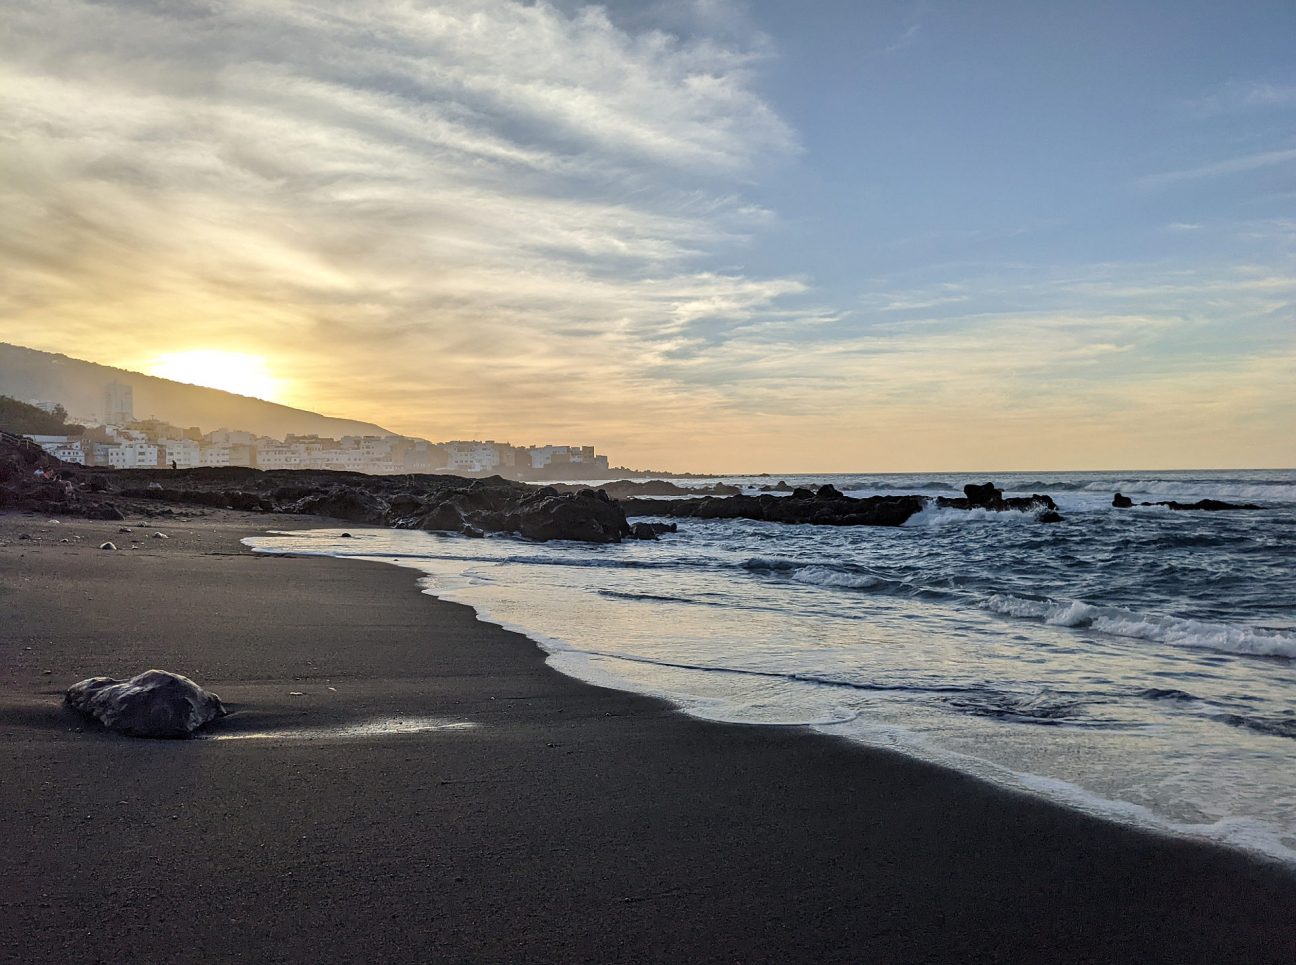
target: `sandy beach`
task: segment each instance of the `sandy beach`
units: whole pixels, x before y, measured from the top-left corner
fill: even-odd
[[[1224,849],[1133,831],[935,767],[796,729],[713,724],[686,717],[660,701],[590,686],[553,672],[531,640],[477,621],[472,610],[421,594],[410,570],[335,559],[253,556],[238,540],[255,532],[331,524],[307,518],[213,512],[199,519],[111,523],[0,515],[0,599],[6,672],[0,684],[0,837],[0,956],[11,962],[1282,962],[1296,961],[1296,874]],[[152,666],[190,675],[236,711],[203,740],[149,742],[106,734],[62,707],[62,690],[88,675],[130,676]]]

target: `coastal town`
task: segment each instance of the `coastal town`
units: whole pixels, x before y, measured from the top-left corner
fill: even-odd
[[[608,458],[586,445],[517,445],[491,440],[458,440],[442,442],[397,435],[344,435],[338,438],[288,433],[282,440],[242,430],[223,427],[206,431],[200,426],[178,426],[156,417],[136,417],[131,384],[114,380],[104,387],[103,413],[67,415],[57,401],[34,399],[27,402],[46,413],[62,415],[69,424],[65,433],[28,433],[28,437],[62,462],[85,466],[121,469],[167,468],[182,469],[235,466],[269,470],[284,469],[342,470],[377,475],[437,472],[472,475],[497,473],[514,478],[545,478],[552,475],[599,477],[609,472]]]

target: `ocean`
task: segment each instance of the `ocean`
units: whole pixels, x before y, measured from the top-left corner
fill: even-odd
[[[846,494],[956,494],[964,483],[992,480],[1010,495],[1049,493],[1065,518],[1048,526],[1023,513],[928,508],[900,528],[795,526],[747,521],[679,521],[679,532],[656,541],[598,545],[469,538],[413,531],[324,529],[248,540],[257,550],[387,561],[422,572],[427,593],[473,606],[484,620],[522,631],[544,648],[554,669],[596,684],[661,696],[697,717],[770,726],[801,726],[919,757],[1103,816],[1170,833],[1204,837],[1296,864],[1296,470],[1273,471],[773,476],[686,480],[683,486],[728,482],[753,492],[782,478],[793,486],[831,483]],[[1217,499],[1261,504],[1260,511],[1176,512],[1159,506],[1117,510],[1110,503],[1117,490],[1139,501]]]

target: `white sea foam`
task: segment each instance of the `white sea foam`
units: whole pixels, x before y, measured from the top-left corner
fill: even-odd
[[[1089,629],[1106,634],[1236,654],[1296,658],[1296,635],[1242,626],[1137,613],[1120,607],[1095,606],[1078,601],[1046,601],[1025,599],[1005,594],[995,594],[980,604],[984,609],[1007,616],[1038,620],[1053,626]]]
[[[846,572],[819,565],[809,565],[791,572],[791,578],[798,582],[828,587],[854,589],[869,589],[885,585],[891,582],[868,574]]]
[[[981,508],[961,509],[939,506],[934,499],[926,504],[922,510],[909,518],[903,525],[909,527],[940,527],[995,524],[1000,525],[1038,525],[1037,513],[1033,512],[1014,510],[995,511]]]

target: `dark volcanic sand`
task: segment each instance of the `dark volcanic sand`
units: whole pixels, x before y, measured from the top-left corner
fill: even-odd
[[[585,685],[549,670],[534,643],[476,620],[471,610],[419,594],[411,570],[341,560],[255,557],[238,546],[240,535],[314,521],[217,513],[199,522],[149,523],[134,550],[115,524],[0,517],[0,599],[5,673],[0,688],[0,954],[14,962],[792,962],[1282,962],[1296,961],[1296,876],[1229,851],[1137,833],[924,764],[797,730],[721,725],[686,718],[661,702]],[[130,675],[154,666],[191,675],[237,710],[217,731],[247,739],[152,743],[100,733],[60,707],[61,688],[89,674]],[[396,716],[476,725],[401,735],[346,737],[328,729]],[[123,547],[114,553],[95,548],[105,538]]]

